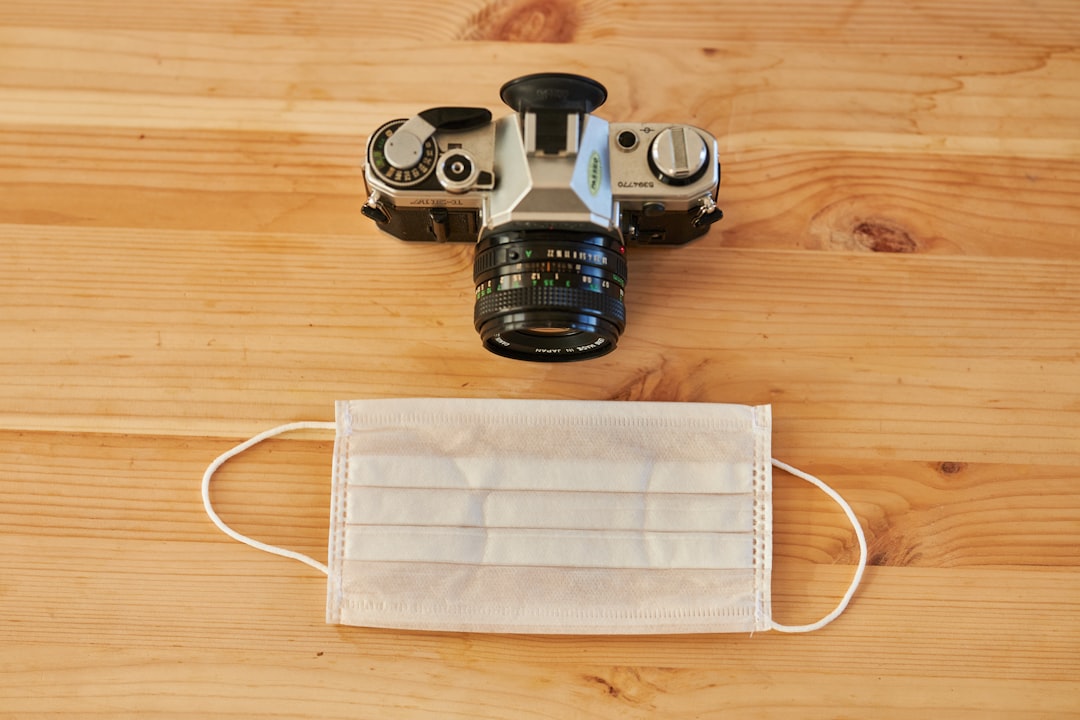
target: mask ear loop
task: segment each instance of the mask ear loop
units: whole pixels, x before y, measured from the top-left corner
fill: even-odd
[[[819,488],[841,507],[854,529],[860,549],[860,557],[855,573],[845,594],[834,610],[817,622],[805,625],[787,626],[770,620],[772,629],[788,633],[803,633],[817,630],[832,622],[846,609],[862,579],[867,562],[868,550],[864,532],[850,505],[833,489],[820,479],[775,459],[771,460],[773,466],[809,482]]]
[[[210,498],[210,483],[215,472],[229,459],[268,439],[287,432],[306,429],[335,430],[337,425],[333,422],[303,421],[274,427],[259,434],[223,453],[208,466],[202,478],[202,497],[204,508],[211,521],[224,533],[235,540],[265,552],[300,561],[328,575],[329,571],[326,565],[304,554],[258,541],[234,530],[221,519],[213,508]]]

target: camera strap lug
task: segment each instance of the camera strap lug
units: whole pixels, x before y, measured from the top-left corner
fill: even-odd
[[[378,201],[380,196],[378,191],[370,195],[366,203],[361,206],[361,214],[378,223],[387,223],[389,220],[389,216]]]
[[[700,210],[692,222],[693,226],[698,228],[707,227],[713,224],[723,218],[723,212],[716,205],[712,198],[706,198]]]

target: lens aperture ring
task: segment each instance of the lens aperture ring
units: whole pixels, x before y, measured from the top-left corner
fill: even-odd
[[[558,264],[560,271],[573,272],[577,268],[597,268],[611,273],[625,283],[628,268],[621,244],[615,247],[557,240],[530,240],[513,243],[485,244],[482,240],[474,261],[474,277],[479,284],[482,275],[486,280],[489,271],[496,270],[501,274],[522,270],[524,265],[529,264],[531,270],[535,270],[538,263]]]

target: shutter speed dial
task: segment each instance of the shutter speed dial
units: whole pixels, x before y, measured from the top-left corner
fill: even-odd
[[[467,131],[490,123],[491,112],[483,108],[457,107],[437,107],[426,110],[407,120],[395,120],[384,125],[377,130],[369,146],[369,160],[376,174],[389,184],[401,188],[417,185],[429,177],[434,169],[438,153],[438,146],[434,137],[440,131],[451,133]],[[468,189],[458,180],[454,188],[446,187],[452,192]]]
[[[429,177],[434,169],[437,156],[437,146],[433,137],[428,137],[422,140],[416,138],[409,133],[405,133],[394,142],[395,134],[406,124],[405,120],[394,120],[377,129],[369,148],[369,163],[377,175],[390,185],[403,188],[415,185]]]
[[[662,182],[672,185],[685,185],[697,180],[705,170],[709,155],[707,143],[694,129],[684,126],[673,126],[660,131],[650,146],[649,155],[649,162],[653,171]]]

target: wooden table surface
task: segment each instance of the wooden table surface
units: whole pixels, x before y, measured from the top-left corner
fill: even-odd
[[[0,16],[0,716],[98,718],[1054,718],[1080,715],[1080,8],[1075,1],[876,0],[859,3],[470,0],[375,2],[260,0],[169,2],[3,0]],[[207,521],[198,488],[206,463],[242,438],[283,421],[331,419],[334,399],[412,396],[671,400],[773,404],[775,456],[824,477],[850,500],[868,535],[871,566],[848,613],[816,634],[566,637],[405,632],[324,625],[325,579],[306,567],[233,543]],[[544,69],[588,74],[607,86],[606,120],[692,121],[720,138],[724,219],[708,236],[682,249],[631,249],[627,331],[614,354],[581,364],[525,364],[485,353],[472,327],[471,245],[407,244],[382,235],[358,212],[364,197],[361,162],[368,133],[383,121],[442,104],[484,105],[503,115],[497,92],[504,80]],[[243,532],[325,558],[332,438],[310,433],[269,443],[223,469],[214,493],[221,514]],[[827,497],[781,472],[775,480],[775,614],[780,623],[808,622],[829,608],[846,585],[857,556],[853,533]]]

